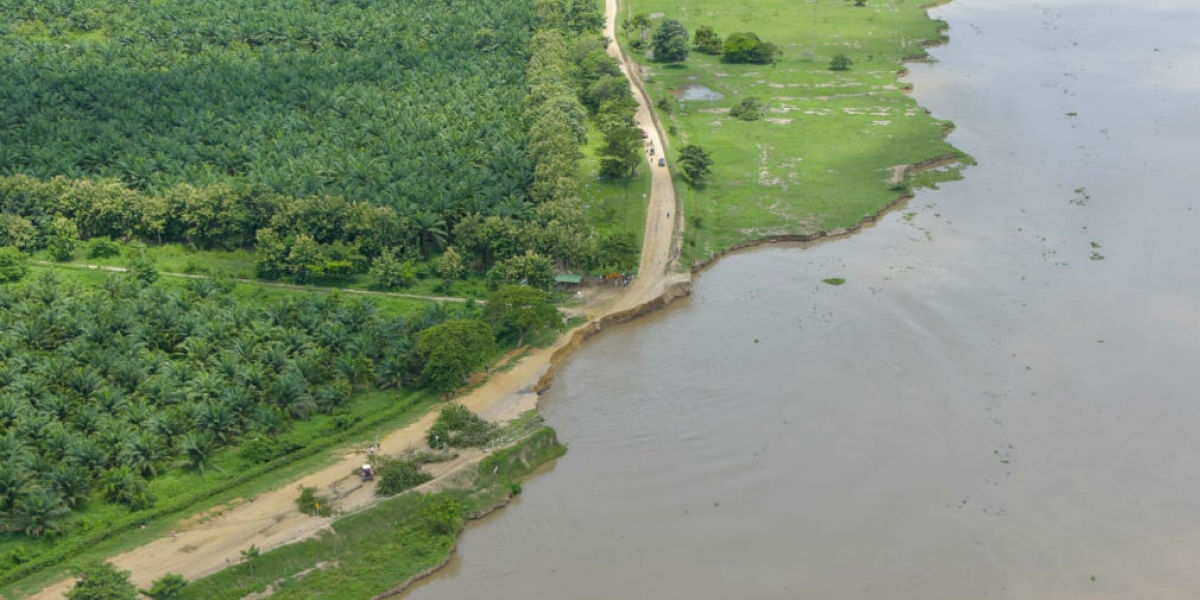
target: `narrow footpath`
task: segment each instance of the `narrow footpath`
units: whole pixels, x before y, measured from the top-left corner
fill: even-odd
[[[364,449],[353,449],[329,466],[212,515],[200,515],[181,521],[176,533],[108,559],[120,569],[131,571],[134,583],[143,588],[170,572],[195,580],[237,563],[241,552],[253,545],[264,551],[311,537],[328,526],[333,520],[300,514],[294,502],[298,486],[312,486],[326,493],[338,488],[338,508],[344,513],[359,511],[377,502],[371,486],[360,486],[353,472],[362,464]],[[494,370],[484,384],[456,399],[473,411],[494,421],[508,420],[537,407],[537,389],[554,365],[591,333],[608,323],[620,322],[645,307],[653,308],[680,293],[676,290],[691,280],[688,273],[671,273],[677,213],[669,168],[650,164],[652,179],[640,268],[634,282],[609,304],[587,307],[590,321],[560,336],[552,346],[532,350],[509,370]],[[380,453],[397,454],[424,444],[424,435],[437,416],[435,411],[381,439]],[[636,118],[656,148],[666,154],[662,135],[649,109],[649,102],[638,86],[631,84],[639,106]],[[74,582],[65,579],[29,597],[41,600],[61,600]],[[446,465],[431,465],[439,479],[479,458],[468,455]],[[607,0],[605,34],[615,41],[617,0]],[[637,76],[615,42],[609,48],[609,53],[618,58],[628,78]]]

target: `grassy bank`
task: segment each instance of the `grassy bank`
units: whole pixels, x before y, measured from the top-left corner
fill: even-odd
[[[732,4],[715,0],[639,0],[622,8],[621,14],[659,13],[682,22],[692,34],[698,26],[710,26],[723,38],[738,32],[753,32],[782,51],[775,65],[733,64],[695,50],[680,66],[656,63],[629,47],[627,35],[619,36],[632,57],[643,65],[643,78],[654,103],[669,107],[658,111],[669,134],[672,159],[684,144],[696,144],[710,151],[714,162],[709,186],[693,191],[678,181],[688,226],[683,261],[687,266],[740,242],[774,235],[805,234],[854,225],[893,201],[916,182],[891,180],[897,167],[959,152],[942,139],[950,124],[930,116],[906,94],[906,86],[896,80],[903,60],[924,56],[923,45],[940,39],[944,23],[929,19],[920,2],[868,0],[863,7],[846,0],[817,0],[799,3],[780,0]],[[758,120],[747,121],[732,117],[728,111],[747,98],[758,98],[766,107]],[[830,71],[831,59],[841,53],[851,60],[849,71]]]
[[[644,158],[634,177],[626,179],[604,179],[599,176],[604,138],[592,119],[588,123],[588,144],[580,150],[583,155],[580,165],[583,196],[589,219],[599,236],[623,235],[632,237],[634,248],[641,249],[644,235],[646,211],[651,184],[650,167]]]
[[[183,599],[234,600],[273,587],[272,598],[293,600],[336,597],[342,599],[369,598],[392,589],[416,575],[443,563],[450,555],[467,518],[491,511],[521,489],[519,480],[543,464],[566,453],[552,429],[543,426],[506,449],[498,451],[458,479],[458,486],[436,494],[407,493],[383,502],[367,510],[338,519],[328,531],[317,538],[264,553],[252,566],[244,563],[187,585]]]

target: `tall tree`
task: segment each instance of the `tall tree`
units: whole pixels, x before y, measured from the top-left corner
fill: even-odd
[[[654,34],[651,44],[656,62],[675,63],[686,61],[689,53],[689,36],[686,27],[679,21],[672,19],[665,19]]]
[[[685,145],[681,150],[677,163],[683,174],[685,181],[693,188],[700,187],[705,184],[711,171],[712,160],[708,152],[698,145]]]
[[[525,336],[532,331],[552,326],[559,321],[559,312],[550,301],[549,296],[546,292],[527,286],[504,285],[499,287],[488,299],[483,315],[501,335],[514,333],[518,334],[517,347],[522,346]]]
[[[648,13],[638,13],[623,22],[622,27],[629,36],[631,31],[635,31],[638,37],[634,48],[641,48],[647,41],[647,36],[648,32],[652,26]]]
[[[492,353],[494,346],[494,335],[490,326],[484,321],[459,319],[450,321],[428,328],[417,336],[417,350],[425,360],[421,375],[437,391],[448,391],[461,384],[466,375],[483,364]]]

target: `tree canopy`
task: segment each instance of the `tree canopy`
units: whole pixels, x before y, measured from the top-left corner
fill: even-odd
[[[762,41],[756,34],[748,32],[730,34],[726,39],[723,46],[723,61],[731,63],[744,63],[767,64],[773,63],[781,53],[777,46],[769,42]]]
[[[136,600],[138,596],[138,590],[130,580],[131,572],[119,570],[110,563],[106,562],[92,562],[76,568],[71,572],[77,579],[73,588],[64,595],[67,600]]]
[[[673,19],[664,19],[652,37],[651,45],[656,62],[676,63],[685,61],[689,53],[689,38],[687,28],[680,22]]]
[[[488,297],[488,302],[484,310],[484,316],[502,336],[515,334],[518,336],[517,345],[522,345],[525,337],[530,332],[552,326],[561,319],[547,292],[528,286],[503,285]]]
[[[698,145],[685,145],[681,150],[677,164],[681,170],[686,182],[693,188],[703,186],[711,172],[712,159],[708,152]]]
[[[425,361],[421,374],[433,389],[440,391],[449,391],[462,384],[469,373],[482,366],[490,356],[494,348],[493,330],[486,322],[472,319],[459,319],[449,321],[429,328],[418,335],[416,348]]]

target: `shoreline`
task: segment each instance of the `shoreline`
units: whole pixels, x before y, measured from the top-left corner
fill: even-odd
[[[690,269],[690,274],[696,275],[716,265],[721,259],[742,251],[752,250],[765,245],[788,243],[810,244],[843,239],[858,233],[865,228],[870,228],[889,213],[906,205],[908,201],[915,197],[915,193],[910,190],[900,194],[893,200],[874,212],[864,217],[855,225],[803,234],[778,234],[741,242],[712,255],[705,260],[695,263]],[[904,176],[963,162],[962,157],[956,154],[947,154],[902,167]]]

